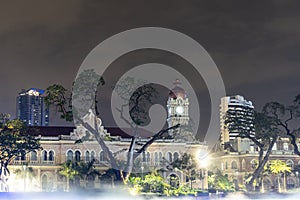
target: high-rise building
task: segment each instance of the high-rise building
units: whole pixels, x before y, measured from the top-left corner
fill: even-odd
[[[22,90],[17,98],[17,118],[25,122],[26,125],[31,126],[48,126],[49,124],[49,111],[45,104],[43,95],[45,91],[40,89],[34,88],[32,88],[28,90]]]
[[[223,145],[230,144],[237,151],[251,151],[251,148],[253,148],[249,139],[245,138],[237,137],[241,134],[241,130],[247,130],[250,136],[254,136],[254,107],[251,101],[245,100],[243,96],[237,95],[235,96],[229,96],[221,98],[220,113],[221,144]],[[226,114],[229,110],[232,118],[239,118],[240,122],[246,121],[247,123],[241,123],[237,129],[230,129],[230,131],[226,125],[225,127]],[[244,127],[243,128],[244,124],[248,127]]]

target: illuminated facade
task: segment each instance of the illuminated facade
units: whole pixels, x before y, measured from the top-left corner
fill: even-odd
[[[82,143],[75,143],[79,135],[78,131],[86,131],[80,127],[76,128],[72,127],[35,127],[39,130],[36,136],[40,137],[43,150],[30,153],[25,156],[15,159],[13,165],[9,166],[10,170],[13,174],[9,181],[10,187],[10,191],[61,191],[66,190],[66,178],[58,174],[62,164],[68,160],[86,162],[96,159],[95,166],[101,173],[110,168],[110,164],[106,159],[102,150],[98,143],[94,140],[89,140]],[[177,176],[180,182],[186,182],[186,174],[178,171],[166,170],[167,165],[181,156],[185,153],[195,154],[199,151],[207,151],[207,145],[198,142],[190,143],[177,142],[173,140],[158,140],[148,147],[147,151],[137,158],[143,168],[145,173],[151,170],[165,169],[162,175],[167,179],[171,176]],[[125,148],[129,148],[131,138],[119,129],[112,128],[105,131],[112,140],[105,142],[112,153],[116,153]],[[99,177],[90,177],[86,180],[74,180],[73,184],[77,186],[85,187],[89,189],[102,188],[111,184],[112,180],[106,182],[100,181]],[[24,171],[27,169],[32,169],[32,174],[27,173],[27,177],[25,182],[23,176],[18,176],[15,172],[19,170]],[[126,160],[126,152],[117,155],[115,158],[119,160]]]
[[[220,117],[221,121],[220,125],[221,133],[221,137],[220,144],[216,144],[216,150],[212,155],[213,161],[210,167],[211,171],[219,170],[224,174],[228,175],[229,178],[236,183],[236,189],[245,184],[247,178],[257,168],[259,153],[253,144],[249,139],[242,139],[238,137],[239,132],[234,130],[230,132],[225,126],[225,116],[227,111],[231,110],[232,117],[238,117],[242,120],[247,120],[253,123],[252,135],[253,137],[255,133],[253,119],[254,121],[253,113],[254,109],[252,102],[245,100],[241,95],[226,97],[221,98],[220,113]],[[300,165],[300,157],[293,152],[293,147],[290,143],[288,138],[282,137],[275,143],[270,155],[269,160],[282,160],[293,169],[295,166]],[[283,186],[283,177],[269,173],[264,175],[263,184],[255,189],[262,191],[278,191],[278,179],[279,179],[281,187]],[[293,173],[288,173],[286,180],[286,187],[289,189],[299,187],[299,174]],[[297,143],[300,144],[298,137]]]
[[[28,126],[48,126],[49,124],[49,111],[46,106],[44,101],[44,97],[42,96],[44,92],[44,90],[36,89],[37,88],[32,88],[28,90],[22,90],[17,98],[17,118],[23,121]]]
[[[110,164],[105,157],[103,152],[100,146],[92,136],[80,143],[75,142],[79,139],[87,135],[87,131],[83,126],[71,127],[44,127],[40,126],[35,128],[39,131],[34,134],[41,139],[42,151],[34,152],[16,159],[10,167],[12,172],[16,172],[21,169],[26,174],[26,178],[21,178],[16,175],[10,181],[10,191],[61,191],[66,190],[67,179],[59,174],[62,164],[69,160],[75,161],[88,162],[95,158],[95,166],[101,173],[110,168]],[[186,135],[183,135],[184,140],[173,137],[168,137],[168,139],[161,139],[157,140],[148,147],[146,152],[144,152],[137,158],[137,162],[142,170],[138,173],[150,172],[149,171],[162,169],[162,175],[167,181],[177,176],[179,183],[185,183],[187,180],[187,172],[180,171],[172,169],[168,169],[171,163],[179,158],[185,153],[193,155],[207,150],[207,146],[203,143],[194,140],[194,138],[187,139]],[[183,125],[187,125],[189,120],[188,111],[189,100],[183,89],[178,86],[178,80],[175,87],[170,94],[167,106],[169,113],[167,121],[169,126],[173,126],[179,123]],[[116,159],[125,161],[127,158],[127,151],[121,151],[124,149],[128,149],[132,138],[119,128],[104,128],[101,124],[101,119],[97,118],[97,127],[101,135],[110,139],[105,142],[110,151],[114,154]],[[110,179],[108,184],[102,181],[97,177],[89,177],[85,180],[76,180],[72,181],[74,185],[84,187],[91,189],[96,188],[102,188],[106,185],[112,185],[113,179]],[[94,121],[94,115],[90,112],[91,115],[88,114],[82,119],[89,123]],[[139,138],[136,145],[146,142],[148,139]],[[25,170],[30,168],[33,173],[31,180],[27,171]],[[26,90],[21,96],[29,95]],[[32,185],[32,188],[26,188],[27,185]],[[204,183],[197,183],[196,187]],[[40,93],[35,97],[40,97]]]

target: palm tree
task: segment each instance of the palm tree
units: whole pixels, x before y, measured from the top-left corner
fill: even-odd
[[[94,164],[95,160],[93,160],[86,163],[83,162],[77,163],[76,168],[78,172],[77,176],[78,176],[84,180],[86,184],[88,182],[88,178],[91,177],[94,179],[96,176],[100,176],[101,175],[98,170],[95,169]]]
[[[289,172],[291,172],[291,167],[287,165],[284,161],[278,160],[272,160],[270,163],[270,167],[269,165],[270,171],[274,174],[280,175],[278,174],[283,173],[284,177],[284,193],[286,190],[286,174],[284,173]],[[278,191],[281,192],[280,190],[280,186],[279,175],[278,177]]]
[[[66,177],[67,181],[67,187],[66,191],[70,192],[70,179],[73,180],[76,176],[77,175],[79,174],[78,169],[76,169],[76,167],[74,163],[70,161],[65,162],[67,163],[62,164],[62,169],[58,172],[62,175]]]

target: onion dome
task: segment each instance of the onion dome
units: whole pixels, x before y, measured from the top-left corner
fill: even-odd
[[[175,87],[169,92],[169,98],[176,99],[179,97],[183,99],[187,97],[187,95],[184,89],[180,87],[181,83],[179,79],[176,79],[174,83]]]

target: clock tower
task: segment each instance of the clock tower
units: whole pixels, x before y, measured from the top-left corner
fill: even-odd
[[[187,126],[189,122],[189,112],[188,114],[189,103],[185,90],[181,87],[181,83],[177,78],[174,83],[175,87],[170,91],[169,96],[167,103],[168,115],[167,121],[169,127],[179,124],[182,126]],[[172,129],[169,133],[170,137],[174,135]],[[179,128],[179,134],[182,135],[182,128]]]

